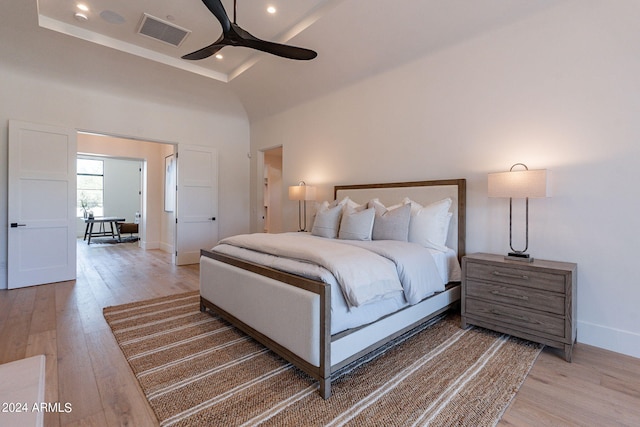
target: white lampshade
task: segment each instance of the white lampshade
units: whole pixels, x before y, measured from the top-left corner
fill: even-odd
[[[315,200],[316,194],[315,187],[302,184],[303,185],[291,186],[290,185],[288,193],[289,195],[289,200],[295,200],[300,201],[307,200],[305,201],[311,200]]]
[[[488,174],[488,196],[498,198],[539,198],[550,197],[550,193],[547,169],[541,170],[524,170],[494,173]]]

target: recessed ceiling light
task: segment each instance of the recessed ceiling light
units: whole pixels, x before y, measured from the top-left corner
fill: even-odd
[[[220,60],[223,59],[223,55],[221,54],[216,54],[215,57]]]
[[[276,12],[276,8],[274,6],[270,6],[267,8],[267,12],[271,14],[275,14]]]
[[[77,8],[81,10],[86,12],[89,11],[89,7],[84,4],[80,3],[78,3],[77,6]]]
[[[74,14],[75,19],[79,21],[84,22],[88,20],[88,16],[82,13],[78,12]]]

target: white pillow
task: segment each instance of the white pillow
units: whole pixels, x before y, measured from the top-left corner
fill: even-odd
[[[372,234],[372,240],[390,240],[407,241],[411,214],[411,208],[410,204],[402,205],[403,204],[386,207],[377,199],[372,199],[367,206],[375,209],[375,216]]]
[[[374,207],[375,209],[382,208],[388,210],[393,210],[397,208],[401,207],[405,204],[404,200],[400,203],[389,206],[386,206],[377,198],[376,198],[369,200],[368,207]]]
[[[351,199],[347,196],[346,196],[339,202],[335,201],[333,202],[339,205],[343,206],[343,213],[348,209],[352,210],[359,211],[363,210],[367,208],[366,203],[365,205],[361,205]]]
[[[338,235],[338,231],[343,207],[337,204],[331,207],[329,203],[325,200],[317,209],[311,233],[314,235],[327,238],[336,238]]]
[[[446,243],[450,221],[452,214],[448,211],[453,201],[448,198],[423,206],[412,200],[405,198],[404,203],[411,205],[411,216],[408,239],[411,242],[418,243],[424,246],[440,250],[446,250]]]
[[[342,215],[339,232],[339,238],[347,240],[371,240],[373,226],[375,215],[375,210],[372,208],[360,210],[351,208],[347,206]]]

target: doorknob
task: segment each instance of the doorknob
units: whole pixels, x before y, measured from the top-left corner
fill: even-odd
[[[216,217],[212,217],[211,220],[214,221],[216,220]]]
[[[11,228],[14,228],[26,226],[26,224],[12,223],[10,224]]]

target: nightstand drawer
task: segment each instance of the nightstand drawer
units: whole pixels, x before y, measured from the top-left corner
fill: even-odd
[[[524,269],[520,269],[508,266],[500,266],[470,262],[466,265],[466,273],[468,278],[474,278],[489,281],[518,285],[561,293],[565,293],[565,279],[564,275]]]
[[[556,314],[563,315],[565,311],[565,300],[564,295],[550,292],[507,284],[489,283],[469,279],[466,282],[465,292],[467,297],[472,297],[504,303],[508,305],[531,308],[537,311],[542,311]]]
[[[535,311],[533,311],[501,304],[487,302],[473,298],[466,298],[466,311],[469,316],[478,316],[499,324],[507,324],[525,329],[531,331],[536,331],[551,336],[560,338],[564,338],[565,334],[564,330],[565,320],[563,317],[559,317]]]

